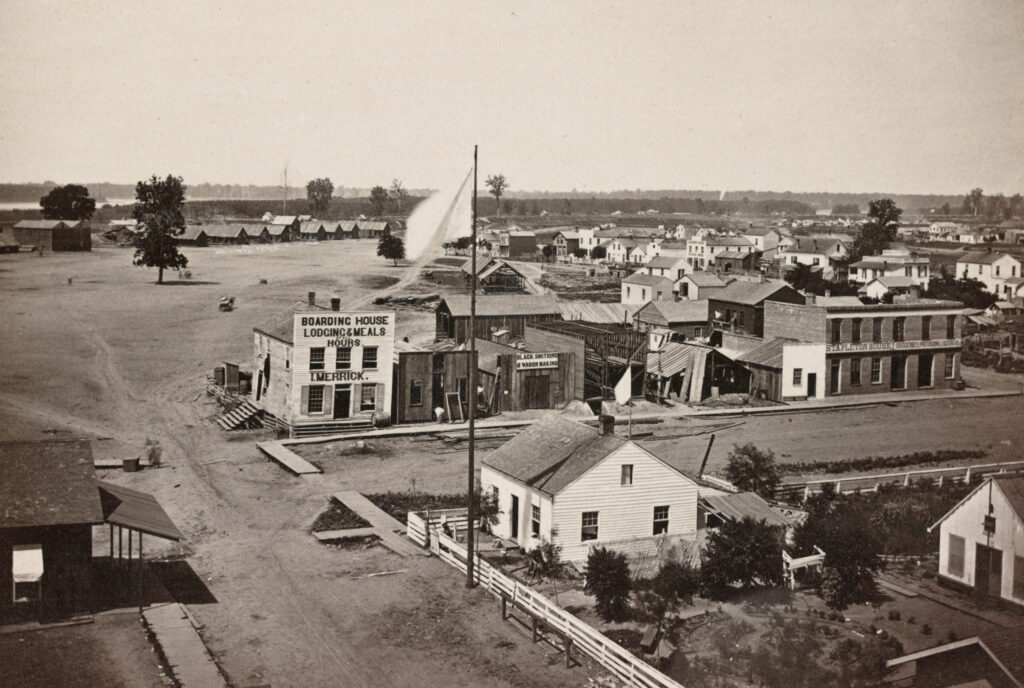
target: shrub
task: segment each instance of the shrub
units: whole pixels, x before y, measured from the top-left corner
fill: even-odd
[[[898,610],[890,610],[888,613],[888,619],[892,621],[897,621],[901,619],[901,612]]]
[[[623,554],[611,551],[604,547],[597,547],[590,550],[584,572],[585,578],[585,592],[595,597],[597,614],[606,622],[626,620],[628,613],[628,602],[632,584],[627,560]]]
[[[742,446],[735,445],[728,456],[728,464],[725,470],[727,479],[742,490],[754,492],[766,498],[772,498],[780,480],[780,475],[775,463],[775,457],[772,451],[761,451],[750,442]]]

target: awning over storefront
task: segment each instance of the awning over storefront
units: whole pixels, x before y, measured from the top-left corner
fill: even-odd
[[[140,532],[179,542],[184,536],[152,495],[104,481],[98,481],[105,522]]]
[[[40,545],[14,545],[13,550],[13,557],[12,570],[15,583],[31,583],[40,581],[44,572],[42,549]]]

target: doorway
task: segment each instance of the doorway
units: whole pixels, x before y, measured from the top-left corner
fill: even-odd
[[[841,361],[838,359],[833,359],[830,363],[829,393],[835,395],[840,393],[841,365]]]
[[[807,397],[812,398],[816,397],[816,373],[808,373],[807,378]]]
[[[906,386],[906,358],[902,356],[894,356],[891,360],[891,389],[904,389]]]
[[[1002,550],[986,546],[979,543],[976,545],[975,568],[975,589],[979,596],[983,598],[988,596],[1000,598],[1001,592]]]
[[[525,409],[545,409],[550,408],[550,376],[546,375],[537,375],[524,378],[525,396]]]
[[[334,395],[333,416],[334,419],[342,419],[350,417],[351,401],[351,389],[349,385],[335,387]]]
[[[519,498],[515,495],[511,495],[510,522],[510,536],[513,540],[518,538],[519,522]]]
[[[933,386],[933,355],[929,354],[920,354],[918,358],[917,383],[917,388],[926,388]]]

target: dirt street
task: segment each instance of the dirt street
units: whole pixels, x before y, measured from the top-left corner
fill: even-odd
[[[159,546],[147,537],[147,555],[183,553],[209,593],[186,601],[204,627],[203,637],[236,686],[362,686],[555,686],[583,684],[587,674],[581,667],[567,671],[546,656],[552,652],[501,620],[498,605],[481,591],[467,593],[456,571],[436,560],[400,558],[381,548],[345,551],[316,544],[305,531],[326,502],[325,487],[297,479],[263,458],[252,444],[259,434],[224,434],[211,421],[219,409],[204,395],[206,374],[222,360],[249,363],[253,326],[314,290],[324,299],[337,292],[348,303],[365,302],[399,279],[403,271],[376,257],[374,241],[185,250],[193,277],[156,287],[154,271],[131,266],[131,250],[101,248],[88,254],[14,255],[0,261],[0,352],[6,364],[0,372],[0,426],[3,439],[81,436],[94,438],[97,454],[120,458],[138,455],[147,436],[162,443],[166,467],[132,474],[104,470],[103,478],[155,494],[188,538],[182,547]],[[432,333],[432,315],[421,311],[400,311],[398,335]],[[218,298],[235,295],[237,308],[228,314],[217,311]],[[368,579],[357,576],[398,569],[408,571]],[[97,554],[105,550],[103,535],[97,535]]]

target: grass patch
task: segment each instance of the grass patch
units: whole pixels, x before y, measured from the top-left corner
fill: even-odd
[[[367,535],[365,536],[360,536],[340,538],[322,541],[319,543],[339,550],[353,550],[366,549],[375,546],[380,543],[380,538],[376,535]]]
[[[366,498],[403,524],[407,522],[407,515],[409,511],[416,511],[450,509],[466,507],[466,493],[436,494],[409,491],[399,492],[389,492],[383,493],[366,494]]]
[[[882,457],[869,457],[858,459],[848,459],[829,461],[819,461],[788,463],[778,465],[779,473],[786,474],[827,473],[842,473],[858,471],[868,471],[909,466],[926,465],[982,458],[988,454],[982,450],[940,450]]]
[[[311,532],[319,532],[331,530],[342,530],[368,527],[372,525],[335,498],[331,497],[329,507],[318,516],[311,528]]]

